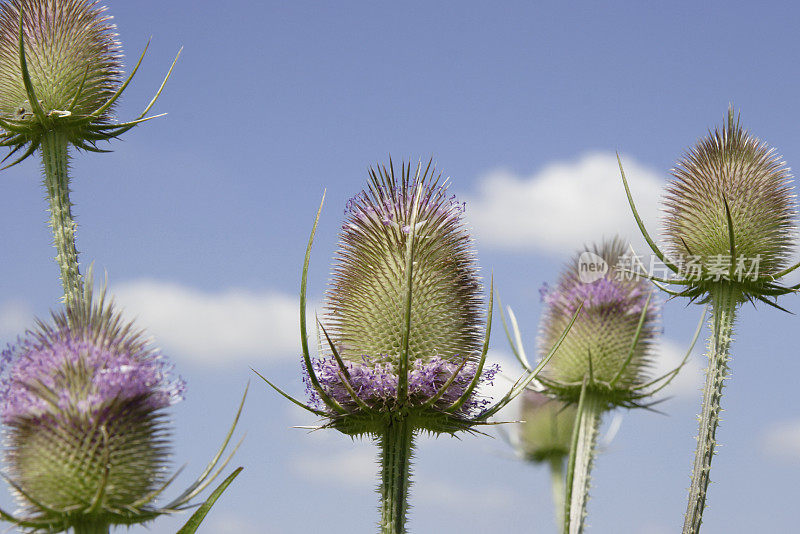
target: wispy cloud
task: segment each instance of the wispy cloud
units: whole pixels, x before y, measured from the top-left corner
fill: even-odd
[[[536,251],[559,254],[572,251],[587,242],[618,234],[631,240],[641,254],[645,251],[625,196],[615,153],[594,152],[585,154],[573,161],[551,163],[532,175],[522,176],[507,170],[499,169],[489,173],[481,179],[476,193],[467,196],[467,218],[474,228],[481,246],[520,251]],[[623,157],[623,164],[640,213],[644,218],[650,232],[657,233],[659,206],[664,180],[660,174],[628,157]]]
[[[775,423],[768,427],[763,434],[762,443],[762,452],[766,455],[775,459],[780,460],[796,462],[800,462],[800,419],[794,419]]]
[[[240,289],[231,289],[219,292],[208,292],[169,282],[154,280],[138,280],[117,285],[114,289],[115,298],[125,309],[128,316],[137,318],[137,324],[155,337],[156,343],[172,356],[198,365],[221,366],[243,361],[257,363],[296,358],[299,350],[298,298],[276,292],[256,292]]]

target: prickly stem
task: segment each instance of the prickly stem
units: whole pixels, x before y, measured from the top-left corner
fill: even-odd
[[[712,310],[710,324],[712,330],[708,348],[708,367],[706,371],[706,382],[704,387],[701,413],[699,419],[699,429],[691,482],[683,530],[683,534],[697,534],[700,530],[710,476],[711,464],[716,444],[716,430],[720,420],[722,394],[725,380],[728,376],[729,353],[736,310],[739,303],[738,295],[734,289],[722,286],[711,292],[711,302]]]
[[[380,458],[381,470],[381,513],[380,534],[406,534],[405,525],[408,507],[408,498],[411,472],[410,468],[413,449],[414,429],[407,419],[400,417],[391,421],[384,431],[379,443],[381,450]]]
[[[50,222],[54,238],[54,244],[57,250],[56,261],[59,267],[64,291],[64,300],[68,307],[74,307],[81,297],[83,284],[79,268],[78,255],[75,244],[76,223],[73,218],[70,197],[68,165],[68,141],[65,135],[57,131],[49,131],[42,136],[41,148],[44,171],[44,182],[49,200]]]

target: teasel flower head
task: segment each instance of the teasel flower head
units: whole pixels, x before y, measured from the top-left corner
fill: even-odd
[[[563,460],[569,455],[577,406],[563,403],[540,392],[528,389],[521,396],[520,423],[515,441],[515,447],[522,458],[533,463],[544,463]]]
[[[584,384],[591,393],[604,399],[608,406],[636,406],[648,393],[647,388],[651,383],[647,376],[653,362],[655,347],[660,330],[658,306],[654,299],[652,286],[648,280],[619,271],[618,264],[623,264],[627,244],[616,238],[584,249],[566,265],[555,287],[542,289],[542,297],[545,307],[540,325],[539,345],[541,353],[552,345],[561,334],[578,307],[582,305],[581,311],[559,349],[539,378],[550,393],[567,402],[577,402]]]
[[[623,178],[630,202],[639,226],[657,257],[675,274],[675,278],[665,279],[649,276],[658,284],[674,284],[679,290],[663,289],[671,294],[705,302],[717,287],[733,293],[738,302],[758,300],[781,309],[775,302],[776,297],[800,290],[800,285],[786,287],[779,284],[781,279],[800,266],[800,262],[790,266],[797,237],[797,211],[790,170],[774,148],[748,133],[740,124],[739,116],[730,107],[724,127],[715,129],[686,152],[676,165],[663,202],[665,215],[664,238],[667,247],[663,253],[648,234],[637,213],[623,172]]]
[[[447,190],[448,183],[431,166],[403,164],[397,174],[391,164],[371,169],[368,186],[348,203],[331,281],[327,294],[325,321],[319,321],[319,356],[313,360],[309,352],[306,321],[307,275],[313,241],[322,206],[318,211],[306,251],[300,291],[300,326],[304,378],[310,398],[310,406],[292,397],[261,376],[269,385],[289,400],[323,419],[323,424],[312,428],[333,428],[349,436],[373,438],[379,447],[381,518],[379,524],[382,534],[405,534],[415,437],[422,431],[434,435],[476,431],[478,425],[495,424],[489,419],[526,388],[543,366],[522,376],[494,406],[477,391],[480,384],[492,381],[499,368],[485,367],[491,326],[492,290],[485,313],[472,241],[462,219],[464,208]]]
[[[84,300],[54,315],[49,323],[42,322],[2,353],[0,376],[0,417],[5,426],[6,474],[20,505],[21,518],[0,510],[1,517],[34,532],[59,532],[73,529],[77,532],[106,532],[109,525],[141,523],[186,506],[188,493],[163,508],[152,503],[167,485],[171,430],[166,409],[183,398],[185,382],[173,376],[171,365],[132,324],[125,322],[104,293],[96,300],[88,283]],[[198,486],[189,489],[192,498]],[[210,482],[207,475],[200,483]]]
[[[331,280],[326,296],[326,315],[319,325],[321,332],[320,357],[313,359],[308,355],[305,334],[303,372],[312,412],[329,420],[326,425],[351,435],[380,434],[387,422],[400,415],[416,428],[435,433],[466,431],[485,422],[530,382],[536,374],[526,376],[494,406],[477,392],[479,384],[492,382],[500,367],[485,365],[489,331],[482,315],[491,321],[491,295],[488,310],[484,308],[472,239],[463,222],[465,205],[448,192],[448,183],[429,163],[426,167],[403,164],[398,175],[392,164],[371,169],[368,187],[348,202]],[[306,274],[311,244],[310,240],[301,292],[301,306],[305,305]],[[305,331],[304,316],[301,312],[301,329]]]
[[[48,132],[57,132],[65,137],[69,143],[81,149],[104,152],[96,147],[96,142],[117,137],[139,123],[149,119],[145,117],[163,88],[163,84],[142,114],[132,121],[119,123],[113,120],[112,113],[117,100],[137,71],[144,53],[126,80],[122,75],[121,48],[110,17],[96,0],[5,0],[0,6],[0,144],[11,149],[5,160],[21,150],[23,154],[7,166],[14,165],[34,153]]]

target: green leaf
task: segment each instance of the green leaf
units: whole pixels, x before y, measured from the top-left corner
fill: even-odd
[[[186,523],[176,534],[191,534],[197,531],[198,528],[210,510],[217,500],[243,469],[243,467],[239,467],[224,480],[212,493],[208,498],[195,512]]]

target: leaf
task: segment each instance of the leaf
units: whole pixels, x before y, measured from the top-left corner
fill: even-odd
[[[216,488],[208,498],[195,512],[186,523],[176,534],[191,534],[197,531],[198,528],[210,510],[217,500],[243,469],[243,467],[238,467]]]

